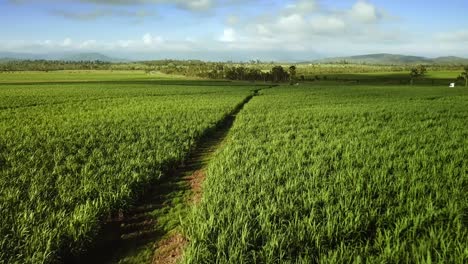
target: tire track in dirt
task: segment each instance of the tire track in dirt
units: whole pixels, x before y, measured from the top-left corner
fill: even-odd
[[[258,95],[258,93],[261,89],[253,90],[253,94],[246,99],[240,106],[223,120],[222,125],[217,128],[211,135],[201,142],[200,146],[189,159],[186,173],[189,174],[186,178],[189,184],[191,194],[189,198],[186,202],[190,205],[195,205],[201,200],[202,194],[202,185],[206,176],[206,168],[215,152],[221,147],[226,138],[228,133],[234,122],[237,115],[243,108],[253,97]],[[184,249],[189,242],[187,240],[181,233],[176,231],[172,233],[164,239],[157,243],[152,261],[153,264],[176,264],[182,257]]]
[[[258,88],[213,128],[205,134],[183,164],[150,187],[132,209],[127,212],[121,212],[116,216],[109,219],[105,222],[100,234],[99,239],[94,246],[85,253],[79,256],[75,256],[70,259],[65,259],[65,263],[147,263],[168,264],[177,263],[182,256],[184,249],[189,242],[180,232],[180,217],[187,213],[191,206],[198,203],[202,196],[202,184],[205,178],[205,170],[214,153],[218,150],[223,143],[237,115],[250,100],[262,89]]]

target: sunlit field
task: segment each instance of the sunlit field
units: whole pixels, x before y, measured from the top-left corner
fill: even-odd
[[[437,1],[321,0],[245,1],[235,0],[0,0],[0,177],[0,264],[211,264],[468,264],[468,1],[454,0]]]
[[[139,193],[151,184],[157,184],[164,174],[181,162],[205,132],[211,129],[251,93],[252,86],[202,85],[188,81],[174,84],[116,82],[106,83],[107,74],[97,83],[42,83],[55,76],[42,74],[38,84],[0,84],[0,214],[0,262],[13,263],[35,263],[52,262],[62,254],[69,254],[80,250],[96,237],[101,221],[117,210],[128,208]],[[26,73],[24,79],[29,80],[35,74]],[[58,73],[73,80],[73,74]],[[80,78],[87,78],[89,73],[84,73]],[[131,78],[140,76],[135,73]]]
[[[238,117],[228,137],[228,143],[224,145],[209,167],[201,205],[195,209],[186,229],[192,242],[186,254],[185,263],[465,263],[468,259],[468,196],[468,90],[437,87],[353,86],[324,87],[308,85],[296,87],[281,87],[263,91],[248,104]]]
[[[454,75],[452,71],[431,72],[411,86],[407,82],[407,76],[395,73],[350,74],[305,81],[294,85],[222,80],[191,79],[159,73],[120,71],[61,71],[41,72],[3,73],[0,85],[0,235],[0,263],[43,263],[58,262],[83,254],[100,239],[100,231],[109,217],[138,205],[138,198],[150,187],[159,184],[186,160],[192,150],[229,115],[249,98],[253,97],[236,116],[233,126],[207,165],[200,203],[187,203],[188,211],[169,214],[188,243],[180,260],[185,263],[334,263],[353,262],[426,263],[430,262],[463,263],[468,260],[468,211],[467,186],[468,90],[462,87],[448,88],[447,84]],[[394,85],[399,78],[406,80]]]

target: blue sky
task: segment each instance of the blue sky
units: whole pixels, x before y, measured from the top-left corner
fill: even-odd
[[[268,0],[98,0],[0,0],[0,51],[37,53],[62,52],[100,52],[113,56],[132,58],[194,58],[214,60],[235,60],[256,59],[269,60],[284,59],[305,60],[320,57],[364,54],[369,53],[393,53],[430,56],[430,57],[452,55],[468,57],[468,0],[425,1],[419,0],[408,1],[360,0]]]

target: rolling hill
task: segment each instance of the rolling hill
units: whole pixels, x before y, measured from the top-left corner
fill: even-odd
[[[52,60],[75,61],[93,61],[116,62],[122,62],[126,61],[125,59],[113,58],[100,53],[48,53],[42,54],[22,53],[4,52],[0,52],[0,61],[26,60]]]
[[[423,64],[468,64],[468,59],[459,57],[451,56],[434,58],[430,58],[418,56],[413,56],[394,54],[389,54],[384,53],[380,54],[375,54],[361,55],[345,57],[337,57],[321,59],[312,61],[314,63],[341,63],[343,62],[360,64],[362,63],[369,64],[392,65],[400,65]]]

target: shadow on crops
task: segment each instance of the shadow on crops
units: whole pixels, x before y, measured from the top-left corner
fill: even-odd
[[[90,85],[94,84],[105,85],[133,85],[137,84],[142,85],[164,85],[169,86],[173,85],[182,86],[241,86],[252,85],[253,82],[243,81],[217,80],[172,80],[150,79],[124,79],[120,80],[59,80],[55,81],[51,80],[38,80],[26,82],[0,82],[0,86],[6,85],[10,86],[47,85],[68,85],[85,84]],[[328,84],[329,83],[361,84],[378,85],[408,85],[410,82],[409,72],[391,72],[387,73],[312,73],[305,76],[305,80],[300,82]],[[415,85],[447,85],[452,82],[456,82],[460,85],[463,85],[462,81],[457,81],[456,76],[440,78],[436,77],[431,77],[430,75],[415,79]],[[266,83],[258,80],[255,84],[267,87],[272,83]]]
[[[116,263],[128,256],[135,256],[143,247],[150,248],[151,254],[154,245],[170,231],[179,225],[179,215],[173,213],[169,215],[176,223],[172,225],[161,224],[161,218],[174,207],[187,206],[187,194],[190,190],[189,176],[194,172],[206,166],[210,159],[211,154],[215,152],[221,143],[226,137],[237,115],[245,105],[258,93],[257,89],[213,128],[205,132],[200,138],[197,145],[188,155],[185,161],[176,168],[165,173],[165,177],[150,186],[138,201],[134,207],[127,212],[118,214],[104,223],[102,231],[97,237],[95,244],[88,251],[81,255],[65,257],[64,263]]]
[[[307,76],[305,82],[309,83],[326,84],[335,84],[358,85],[410,85],[410,78],[408,73],[402,72],[401,73],[363,74],[319,74],[311,76]],[[447,85],[452,82],[457,82],[456,78],[438,78],[428,76],[422,77],[414,79],[414,85],[435,86]],[[457,84],[461,85],[460,80]]]

